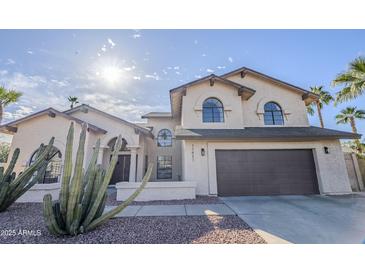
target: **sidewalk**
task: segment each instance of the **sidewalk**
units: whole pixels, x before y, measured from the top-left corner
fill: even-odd
[[[193,204],[189,205],[147,205],[143,206],[139,205],[133,205],[129,206],[120,213],[115,216],[115,218],[122,217],[145,216],[200,216],[213,215],[217,216],[222,215],[236,215],[229,207],[224,204]],[[105,206],[105,212],[112,210],[116,206]]]

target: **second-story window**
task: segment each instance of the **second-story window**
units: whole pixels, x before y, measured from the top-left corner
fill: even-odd
[[[204,101],[203,106],[203,122],[206,123],[217,123],[224,122],[224,111],[223,104],[218,99],[214,98],[209,98]]]
[[[264,105],[264,121],[265,125],[283,125],[284,123],[284,121],[281,107],[277,104],[273,102],[269,102]]]
[[[157,145],[160,147],[168,147],[172,146],[172,134],[170,130],[166,129],[163,129],[159,131],[157,139]]]

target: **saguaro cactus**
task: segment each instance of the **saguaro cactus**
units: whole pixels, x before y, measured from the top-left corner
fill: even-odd
[[[12,157],[5,172],[3,167],[0,168],[0,212],[4,211],[21,196],[34,185],[42,180],[48,164],[54,154],[55,149],[53,146],[54,138],[52,138],[47,146],[41,145],[37,152],[36,157],[34,162],[20,174],[16,178],[16,174],[13,170],[20,153],[20,151],[18,148],[14,150]]]
[[[118,157],[118,153],[122,145],[122,139],[120,135],[115,144],[110,163],[106,170],[103,170],[101,166],[97,164],[97,160],[100,147],[100,139],[96,143],[92,157],[85,172],[83,171],[84,149],[86,134],[86,125],[83,126],[80,137],[74,168],[72,162],[72,154],[74,130],[74,125],[71,123],[67,137],[67,141],[65,155],[61,189],[58,201],[53,202],[50,194],[45,195],[43,204],[45,221],[48,229],[52,234],[59,235],[75,235],[89,231],[116,215],[129,205],[142,190],[149,180],[152,172],[152,165],[149,166],[140,186],[126,201],[108,213],[103,214],[107,197],[107,188],[113,173]]]

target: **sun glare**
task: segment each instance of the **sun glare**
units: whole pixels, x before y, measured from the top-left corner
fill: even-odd
[[[117,84],[120,80],[122,76],[122,72],[123,72],[119,67],[115,66],[105,66],[101,71],[100,75],[104,81],[111,85],[113,85]]]

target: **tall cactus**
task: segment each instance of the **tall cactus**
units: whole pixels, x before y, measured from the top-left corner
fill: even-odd
[[[53,146],[54,138],[52,138],[47,146],[41,145],[37,152],[36,157],[34,162],[20,174],[16,178],[16,174],[13,171],[20,153],[19,148],[15,149],[11,159],[5,172],[3,167],[0,168],[0,212],[4,211],[29,189],[37,183],[41,181],[44,176],[47,166],[52,157],[55,151]]]
[[[43,200],[44,216],[47,227],[52,234],[59,235],[75,235],[87,232],[93,229],[119,213],[130,204],[146,185],[150,178],[152,171],[152,165],[149,166],[140,186],[126,201],[108,213],[103,214],[107,197],[107,189],[115,167],[118,157],[118,153],[122,146],[122,139],[120,135],[115,144],[111,159],[109,165],[106,170],[97,164],[97,160],[100,148],[100,139],[97,142],[92,156],[85,173],[83,170],[84,150],[86,134],[86,125],[83,125],[80,135],[79,144],[76,157],[75,165],[72,164],[72,156],[74,127],[73,123],[71,123],[67,137],[62,184],[58,201],[53,201],[50,194],[45,195]]]

